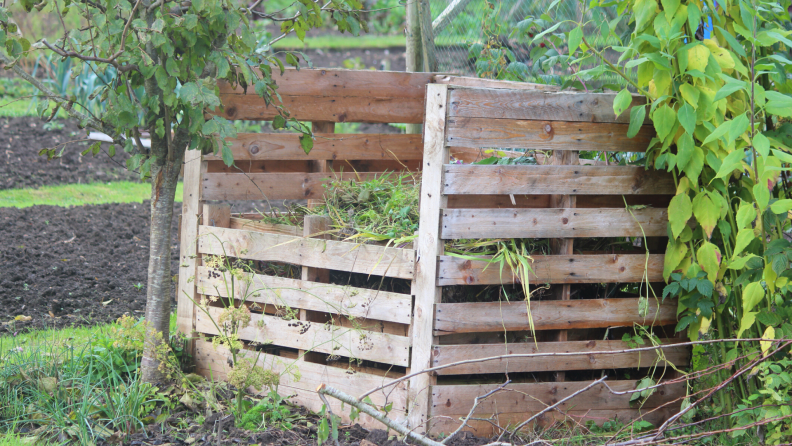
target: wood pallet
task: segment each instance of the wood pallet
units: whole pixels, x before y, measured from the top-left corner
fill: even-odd
[[[193,302],[204,295],[238,302],[246,294],[238,286],[232,294],[203,259],[211,255],[291,265],[301,269],[300,279],[254,273],[244,279],[261,292],[247,299],[254,321],[239,334],[249,344],[245,354],[282,375],[280,392],[314,411],[322,407],[314,389],[323,382],[355,396],[411,371],[505,353],[621,351],[629,346],[619,340],[585,337],[586,331],[643,324],[665,326],[676,324],[676,303],[651,304],[647,316],[639,316],[638,298],[572,298],[573,288],[582,284],[660,282],[663,260],[661,253],[575,252],[573,239],[591,237],[644,237],[659,241],[666,235],[667,205],[675,190],[670,177],[633,166],[614,166],[578,159],[578,150],[644,152],[654,132],[647,124],[634,139],[626,139],[627,113],[617,120],[612,113],[613,94],[569,94],[541,86],[427,74],[333,70],[289,70],[277,80],[281,97],[292,117],[313,123],[315,148],[305,155],[295,134],[240,134],[230,142],[237,165],[229,169],[218,155],[186,154],[177,319],[179,331],[212,337],[218,330]],[[443,369],[432,375],[421,375],[370,397],[376,405],[394,404],[391,416],[409,423],[414,429],[435,433],[452,431],[469,410],[474,399],[498,386],[506,373],[523,376],[511,385],[512,391],[496,394],[477,408],[477,418],[491,418],[501,426],[518,422],[588,384],[568,379],[567,372],[651,367],[657,354],[648,352],[493,360]],[[264,223],[255,215],[231,215],[228,207],[215,201],[306,199],[311,206],[323,198],[323,185],[332,177],[358,181],[393,171],[421,171],[420,229],[414,250],[327,240],[325,219],[309,215],[303,228]],[[532,301],[531,314],[538,336],[530,342],[504,343],[498,336],[529,332],[525,302],[443,303],[443,287],[512,284],[516,279],[481,261],[444,255],[443,240],[500,238],[551,238],[552,254],[534,257],[532,283],[551,284],[554,298]],[[638,409],[626,395],[613,395],[602,386],[592,388],[561,408],[574,423],[644,416],[651,421],[664,420],[677,406],[685,386],[666,386]],[[277,112],[252,93],[222,85],[220,115],[237,120],[271,120]],[[537,156],[543,166],[492,166],[449,163],[451,157],[468,163],[486,156],[485,148],[549,150]],[[330,284],[330,270],[412,281],[410,294]],[[425,120],[424,135],[333,133],[336,122],[421,123]],[[203,340],[192,345],[198,373],[224,378],[228,372],[227,353]],[[681,367],[690,359],[686,348],[665,349],[665,360]],[[476,421],[469,425],[479,436],[494,433],[492,422]],[[636,380],[620,379],[607,381],[614,390],[632,390]],[[554,411],[540,421],[565,419]],[[348,413],[334,403],[333,411],[347,419]],[[381,427],[371,419],[363,418],[364,427]],[[650,206],[627,210],[625,204]],[[539,373],[533,382],[524,376]]]

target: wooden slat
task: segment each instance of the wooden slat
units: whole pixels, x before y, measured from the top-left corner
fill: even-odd
[[[235,282],[234,293],[235,298],[258,303],[284,307],[312,310],[348,316],[409,324],[411,320],[411,295],[403,294],[344,286],[333,285],[264,275],[245,274],[241,281],[234,280],[229,274],[218,273],[221,277],[210,277],[211,268],[199,267],[196,283],[201,294],[224,297],[229,297],[231,281]]]
[[[328,173],[275,173],[271,174],[263,173],[254,174],[214,173],[207,173],[202,176],[201,186],[204,200],[255,200],[310,199],[321,198],[324,193],[323,184],[327,183],[330,177],[347,181],[364,181],[385,175],[390,175],[394,178],[395,173],[345,172],[332,172]]]
[[[229,138],[235,161],[246,160],[405,160],[422,159],[421,135],[404,134],[350,134],[318,133],[314,134],[314,145],[309,154],[304,153],[299,141],[299,134],[277,133],[239,133],[236,138]],[[204,160],[215,160],[222,161],[221,154],[204,155]]]
[[[663,267],[663,255],[659,254],[644,255],[636,254],[602,254],[598,255],[584,255],[564,256],[560,255],[542,256],[534,256],[532,266],[533,272],[530,276],[530,281],[535,284],[558,283],[631,283],[644,281],[655,282],[663,281],[662,275]],[[451,256],[441,256],[439,262],[438,285],[443,286],[463,284],[474,285],[488,285],[506,283],[518,283],[506,267],[501,277],[500,267],[481,261],[469,260]]]
[[[247,95],[235,94],[221,94],[220,99],[224,107],[223,111],[216,110],[212,113],[230,120],[271,120],[280,115],[275,105],[282,105],[289,113],[290,117],[303,121],[356,122],[381,123],[421,123],[423,119],[423,98],[358,97],[308,96],[282,96],[283,101],[267,106],[262,98],[251,92]]]
[[[554,194],[599,195],[662,194],[674,194],[675,190],[673,179],[669,174],[652,170],[648,171],[638,166],[546,166],[445,165],[444,194]]]
[[[250,219],[231,217],[229,228],[268,233],[289,235],[294,236],[302,236],[302,229],[297,226],[278,224],[272,224]]]
[[[550,195],[519,195],[513,195],[515,201],[513,203],[509,195],[448,195],[448,208],[463,209],[510,208],[550,208]],[[606,207],[610,208],[623,207],[626,199],[628,206],[645,205],[655,207],[664,208],[668,206],[672,195],[585,195],[576,197],[576,208],[595,208]]]
[[[653,426],[657,426],[679,411],[682,402],[657,409],[644,409],[640,408],[609,410],[588,409],[574,410],[568,410],[563,413],[555,411],[550,411],[540,416],[533,422],[526,426],[525,431],[529,432],[538,427],[548,427],[555,425],[566,432],[570,425],[586,425],[592,422],[600,427],[603,423],[617,420],[625,425],[639,419],[650,422]],[[485,420],[488,416],[476,417],[480,419],[470,420],[464,431],[468,431],[482,438],[489,438],[501,434],[501,429],[493,426],[494,422],[502,428],[513,427],[535,414],[530,412],[507,413],[499,412],[492,422]],[[447,435],[455,431],[461,422],[459,421],[468,414],[437,417],[431,431],[434,436],[443,433]]]
[[[448,119],[446,139],[449,146],[456,147],[481,148],[521,148],[539,150],[565,150],[645,152],[655,132],[653,126],[645,125],[634,138],[626,137],[628,124],[552,121],[456,117]]]
[[[321,240],[241,230],[200,226],[198,252],[205,254],[223,255],[246,259],[281,262],[318,268],[329,267],[335,270],[378,275],[407,279],[412,279],[415,268],[415,250],[386,247],[348,242]]]
[[[560,86],[524,82],[508,81],[449,75],[435,75],[433,81],[438,84],[446,84],[455,87],[492,88],[500,88],[514,90],[530,90],[553,91],[560,91]]]
[[[658,363],[661,367],[668,362],[678,367],[687,367],[690,355],[690,348],[684,346],[661,349],[657,351],[605,354],[590,355],[586,354],[571,356],[548,356],[529,358],[509,358],[461,365],[438,370],[437,375],[485,374],[496,373],[539,372],[554,372],[560,370],[588,370],[650,367],[661,358],[666,358]],[[536,344],[532,342],[502,344],[448,345],[435,345],[432,357],[433,361],[432,366],[436,367],[462,361],[508,354],[585,353],[597,351],[616,351],[629,349],[634,346],[622,341],[604,340],[585,341],[544,342]],[[661,339],[661,344],[680,343],[680,339]]]
[[[250,325],[237,331],[240,339],[255,342],[266,343],[304,350],[368,360],[402,366],[409,366],[410,339],[406,337],[349,328],[339,327],[326,324],[283,319],[278,317],[253,313],[251,317]],[[210,317],[216,321],[223,310],[222,308],[208,307],[209,315],[199,309],[196,318],[196,332],[214,335],[220,334]]]
[[[320,411],[323,403],[314,390],[323,383],[353,395],[361,394],[361,389],[371,389],[382,384],[384,377],[326,365],[307,362],[298,365],[294,359],[258,352],[243,350],[241,354],[251,360],[257,360],[257,365],[280,375],[279,391],[282,396],[289,397],[292,402],[315,412]],[[230,369],[226,360],[232,356],[225,347],[215,347],[209,342],[196,340],[196,352],[195,359],[197,372],[204,376],[220,380],[227,379],[227,374]],[[403,418],[407,407],[407,390],[405,384],[400,384],[383,391],[372,393],[371,398],[373,403],[381,407],[393,401],[393,411],[391,415],[396,419]],[[349,422],[349,411],[341,409],[341,403],[333,399],[329,399],[333,412]],[[361,418],[356,421],[369,428],[376,428],[378,422],[361,414]],[[399,374],[389,373],[388,378],[396,378]],[[270,389],[264,388],[261,393],[267,393]]]
[[[188,150],[185,154],[183,201],[180,226],[180,243],[177,297],[177,329],[189,338],[194,328],[194,318],[195,308],[194,301],[198,298],[194,278],[199,260],[196,255],[199,220],[199,215],[202,211],[200,189],[200,179],[202,171],[207,166],[201,160],[200,150]]]
[[[430,366],[431,358],[431,346],[436,343],[432,333],[434,304],[441,302],[442,290],[436,285],[437,265],[437,256],[443,253],[444,247],[439,235],[440,210],[447,204],[442,192],[442,166],[449,161],[449,152],[444,145],[444,136],[448,89],[446,85],[428,85],[427,90],[426,120],[424,130],[425,139],[422,180],[420,194],[420,216],[418,237],[415,243],[416,251],[421,253],[420,262],[412,286],[412,291],[415,296],[415,307],[412,327],[412,342],[413,346],[411,370],[424,370]],[[435,383],[436,378],[428,374],[420,374],[410,379],[410,399],[415,405],[410,410],[409,425],[422,431],[429,429],[429,386]]]
[[[529,412],[536,413],[589,385],[587,381],[577,382],[513,383],[505,388],[514,390],[499,392],[480,402],[473,413],[481,415],[503,413]],[[497,388],[500,384],[482,384],[480,385],[438,385],[432,387],[432,413],[436,416],[451,416],[467,414],[473,406],[475,398]],[[612,410],[638,408],[638,404],[630,402],[631,394],[615,395],[603,384],[599,384],[558,406],[558,410]],[[664,386],[661,391],[656,392],[645,401],[642,407],[646,409],[660,406],[671,399],[685,396],[686,383],[675,383]],[[620,392],[634,390],[636,386],[636,380],[608,380],[608,386],[615,391]]]
[[[209,160],[208,163],[207,173],[303,173],[311,172],[310,167],[311,161],[279,161],[267,160],[263,161],[237,160],[231,166],[227,166],[223,161],[213,160]]]
[[[282,96],[365,97],[413,98],[423,102],[426,84],[432,82],[434,73],[415,73],[384,71],[361,70],[325,69],[309,69],[303,68],[299,70],[290,68],[285,70],[284,74],[274,73],[272,77],[278,87],[277,92]],[[221,95],[232,94],[245,94],[245,90],[240,86],[233,88],[228,82],[221,80],[218,84]],[[252,87],[248,87],[247,95],[255,95]]]
[[[522,90],[455,88],[449,92],[449,117],[467,117],[550,121],[630,123],[629,109],[617,118],[613,111],[613,101],[617,94],[611,93],[549,92],[534,90]],[[645,97],[633,96],[632,106],[645,104]]]
[[[493,238],[570,238],[593,237],[616,237],[663,236],[667,234],[667,210],[651,208],[638,209],[629,211],[623,208],[598,208],[592,209],[559,208],[555,209],[444,209],[441,227],[441,239]]]
[[[528,316],[528,306],[526,302],[449,303],[437,304],[435,312],[435,332],[438,336],[454,333],[466,333],[531,330],[530,323],[532,319],[535,330],[550,330],[588,328],[600,328],[622,326],[631,326],[635,323],[659,326],[669,325],[677,322],[676,311],[678,305],[670,300],[658,305],[654,300],[649,302],[646,317],[639,315],[639,298],[611,298],[609,299],[578,299],[566,301],[554,300],[530,302],[531,319]]]

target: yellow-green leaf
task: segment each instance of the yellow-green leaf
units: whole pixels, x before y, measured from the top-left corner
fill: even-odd
[[[664,266],[663,277],[667,282],[670,275],[680,264],[685,258],[688,251],[688,248],[686,244],[672,239],[668,244],[664,259]]]
[[[734,270],[740,270],[744,268],[747,262],[753,258],[759,257],[752,254],[748,254],[747,256],[741,257],[736,258],[728,263],[728,268]]]
[[[688,65],[687,66],[688,70],[697,70],[703,73],[705,70],[709,59],[710,53],[709,49],[703,45],[697,45],[687,50],[689,51],[687,53],[688,61]]]
[[[632,95],[630,91],[625,88],[617,94],[614,100],[613,105],[614,112],[617,117],[623,113],[630,105],[632,101]]]
[[[689,161],[683,170],[691,182],[696,182],[700,174],[704,164],[705,157],[703,151],[700,147],[694,147]]]
[[[738,233],[736,238],[734,250],[732,258],[736,258],[753,240],[755,237],[755,235],[752,228],[742,228]]]
[[[699,264],[706,273],[707,273],[708,279],[714,283],[717,281],[718,271],[720,267],[721,255],[720,251],[717,246],[709,242],[704,242],[699,248],[696,253],[696,258]]]
[[[737,212],[736,219],[738,229],[742,229],[748,227],[755,220],[756,216],[756,211],[752,203],[741,201]]]
[[[706,234],[708,239],[710,238],[720,215],[720,203],[716,203],[706,192],[701,192],[693,199],[693,213],[699,223],[702,227]]]
[[[747,330],[753,325],[755,321],[755,317],[759,312],[744,312],[743,316],[741,320],[739,329],[737,334],[737,338],[741,338],[743,332]]]
[[[763,341],[760,341],[760,345],[762,352],[763,356],[767,356],[771,347],[773,344],[772,340],[775,340],[775,331],[772,326],[768,326],[762,336]]]
[[[781,199],[773,203],[770,207],[773,213],[778,214],[783,214],[789,212],[792,208],[792,199]]]
[[[764,212],[769,202],[770,194],[766,183],[761,182],[754,185],[752,191],[753,189],[753,194],[760,212]]]
[[[652,115],[653,123],[657,132],[657,137],[662,141],[669,135],[676,122],[676,111],[667,105],[663,105],[656,110]]]
[[[697,105],[699,100],[700,92],[698,89],[689,84],[685,83],[685,84],[680,85],[680,91],[685,101],[689,104],[695,108]]]
[[[765,297],[765,291],[760,282],[751,282],[744,288],[742,297],[743,311],[747,313],[754,309]]]
[[[673,197],[668,208],[668,216],[674,238],[678,237],[686,226],[687,221],[692,217],[692,206],[691,201],[687,193],[681,193]]]

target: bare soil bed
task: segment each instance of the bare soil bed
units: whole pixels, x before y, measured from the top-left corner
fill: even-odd
[[[149,202],[141,204],[109,204],[66,208],[53,206],[35,206],[22,209],[0,207],[0,322],[6,322],[20,315],[33,318],[0,327],[10,329],[60,328],[66,326],[92,325],[111,322],[125,313],[140,317],[145,309],[149,238]],[[172,259],[172,271],[177,271],[178,247],[176,232],[181,205],[177,202],[174,213]]]
[[[134,181],[140,179],[136,173],[127,171],[125,161],[129,156],[120,149],[112,159],[107,154],[107,145],[103,143],[103,152],[95,157],[91,155],[84,156],[80,155],[90,144],[85,139],[85,130],[80,130],[73,120],[58,120],[62,128],[45,130],[43,121],[36,117],[0,118],[0,190],[5,189],[34,188],[51,185],[127,180]],[[43,148],[55,148],[59,150],[66,145],[61,157],[50,161],[37,153]]]

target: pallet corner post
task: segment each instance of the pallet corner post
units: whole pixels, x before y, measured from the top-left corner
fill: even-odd
[[[422,181],[420,195],[419,231],[416,248],[418,258],[413,285],[415,300],[413,320],[412,341],[411,370],[416,371],[425,370],[431,366],[432,345],[434,344],[433,329],[435,304],[440,303],[441,289],[436,282],[438,256],[443,254],[443,246],[440,237],[440,213],[444,203],[442,192],[442,169],[449,159],[449,152],[445,144],[445,124],[447,112],[448,85],[428,84],[427,88],[426,111],[424,134],[424,153]],[[431,395],[429,389],[434,379],[426,374],[422,374],[410,379],[408,400],[410,404],[408,415],[409,426],[414,430],[422,426],[429,433],[428,416]]]

